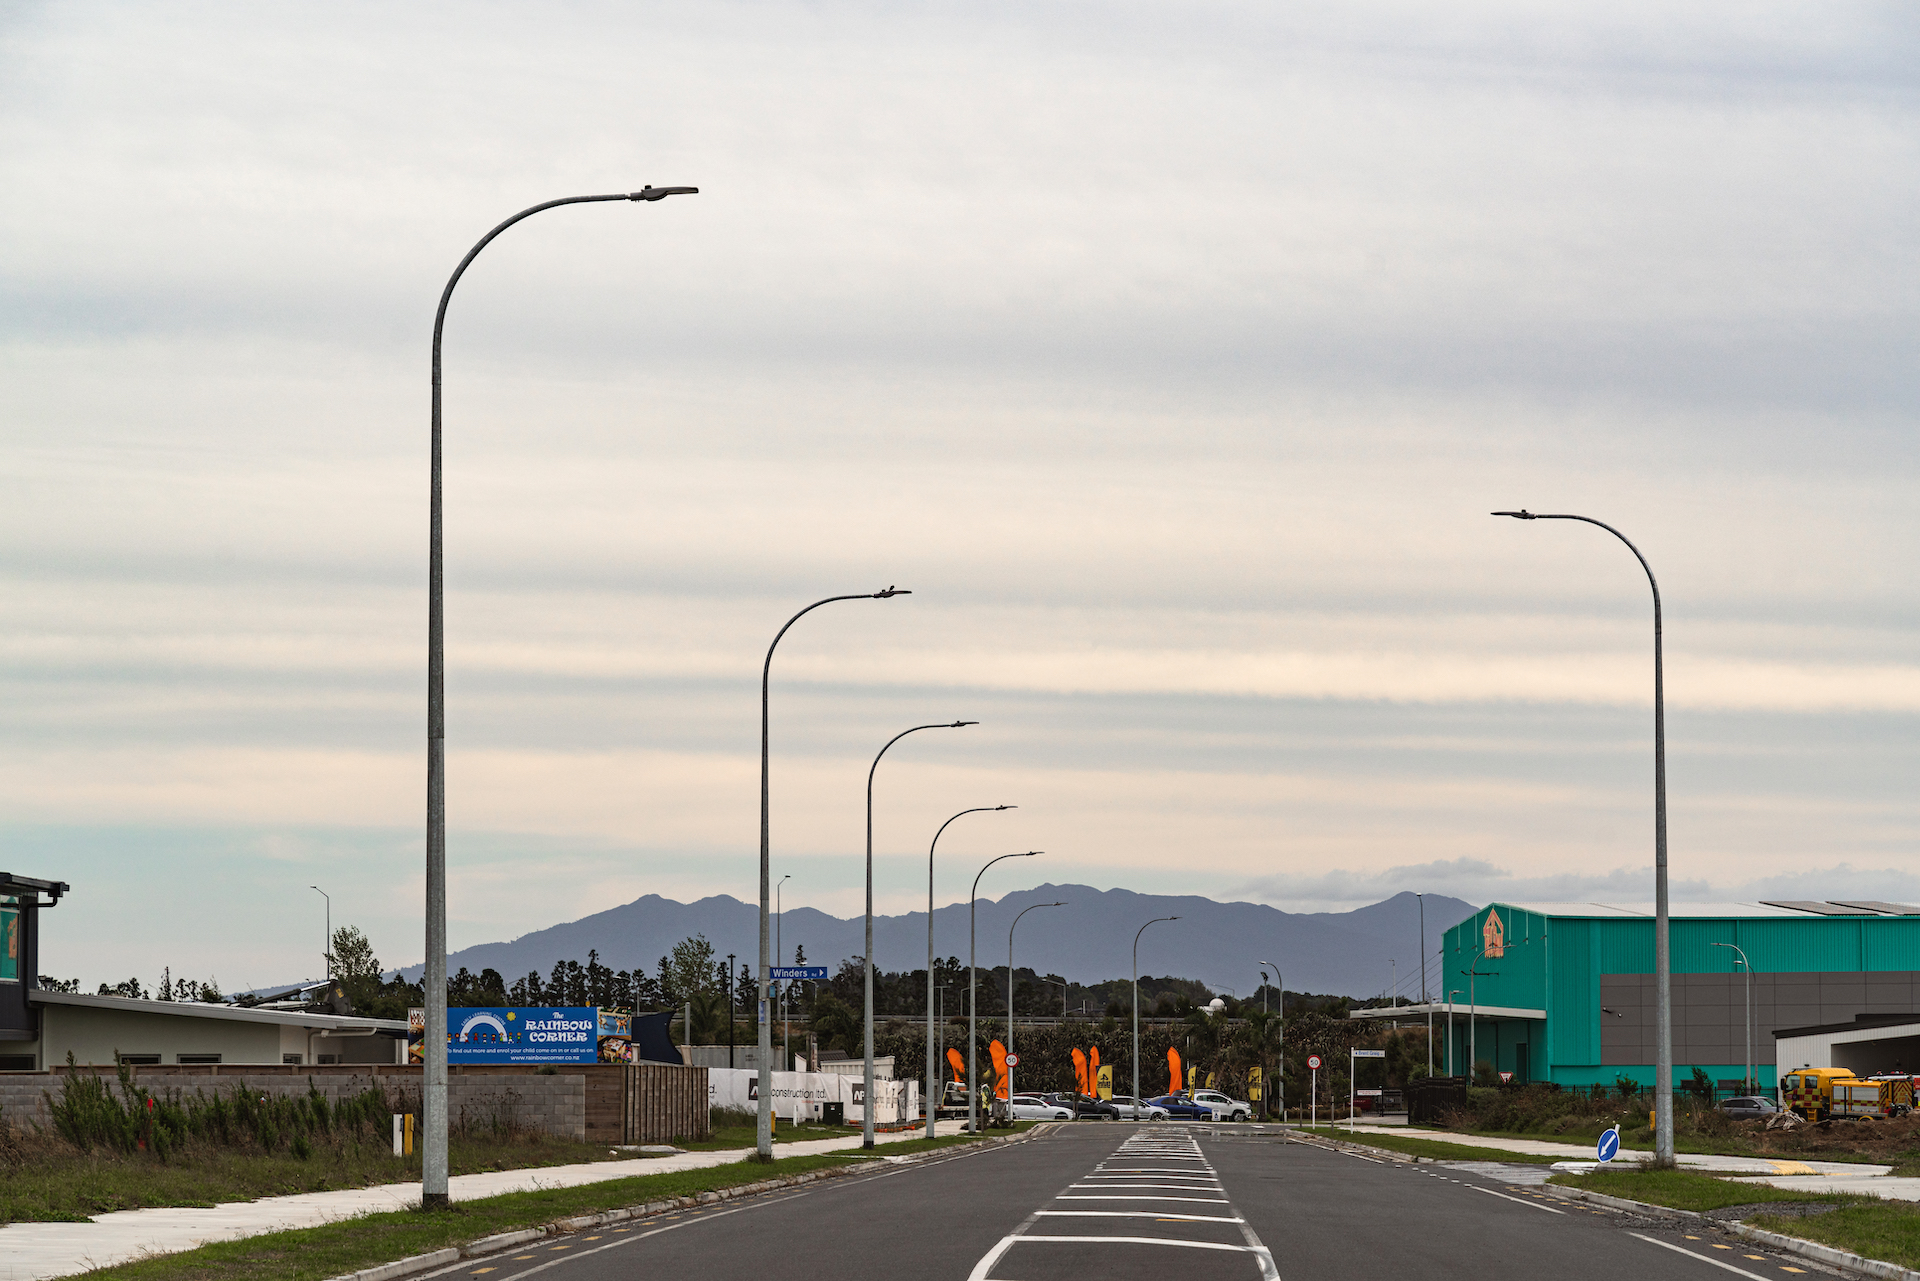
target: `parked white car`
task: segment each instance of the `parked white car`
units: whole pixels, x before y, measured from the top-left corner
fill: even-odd
[[[1074,1115],[1071,1110],[1049,1102],[1036,1095],[1015,1094],[1009,1101],[1008,1108],[1013,1120],[1039,1121],[1074,1120]]]
[[[1237,1101],[1217,1091],[1202,1089],[1194,1092],[1193,1097],[1194,1102],[1209,1108],[1215,1121],[1247,1121],[1252,1118],[1253,1110],[1250,1101]]]
[[[1115,1095],[1109,1101],[1120,1111],[1121,1119],[1130,1120],[1163,1121],[1170,1118],[1167,1110],[1157,1105],[1128,1096]]]

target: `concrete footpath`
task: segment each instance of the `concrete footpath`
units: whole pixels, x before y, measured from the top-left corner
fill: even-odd
[[[1887,1199],[1920,1201],[1920,1178],[1890,1177],[1893,1167],[1882,1164],[1806,1161],[1778,1158],[1679,1153],[1676,1158],[1681,1168],[1719,1176],[1731,1176],[1792,1191],[1870,1195]],[[1553,1168],[1585,1173],[1596,1165],[1591,1145],[1542,1140],[1468,1135],[1410,1127],[1393,1127],[1393,1135],[1424,1138],[1458,1145],[1566,1158]],[[1622,1149],[1613,1164],[1650,1161],[1651,1153]],[[1364,1124],[1354,1127],[1353,1139],[1364,1142],[1371,1128]],[[1348,1129],[1342,1125],[1337,1134],[1345,1138]]]
[[[0,1227],[0,1281],[37,1281],[275,1231],[308,1227],[365,1214],[400,1210],[419,1203],[422,1185],[414,1182],[270,1198],[198,1208],[159,1208],[114,1212],[80,1223],[18,1223]],[[449,1179],[450,1197],[459,1202],[512,1192],[571,1187],[624,1178],[706,1168],[745,1162],[753,1148],[687,1153],[650,1158],[461,1175]],[[777,1144],[777,1156],[797,1156],[860,1150],[861,1138],[857,1131],[848,1137]],[[878,1144],[922,1138],[920,1130],[876,1135]]]

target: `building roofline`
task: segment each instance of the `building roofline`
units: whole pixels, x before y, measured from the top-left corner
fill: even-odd
[[[1431,1003],[1348,1010],[1348,1019],[1388,1019],[1424,1016],[1430,1013],[1444,1016],[1450,1009],[1444,1001]],[[1456,1002],[1451,1008],[1454,1015],[1481,1017],[1544,1020],[1549,1016],[1545,1009],[1494,1006],[1482,1003],[1470,1008],[1467,1003]]]
[[[1869,1030],[1908,1025],[1920,1025],[1920,1012],[1902,1013],[1861,1014],[1848,1022],[1779,1029],[1775,1029],[1772,1034],[1776,1039]]]
[[[388,1020],[284,1010],[255,1009],[230,1005],[193,1002],[170,1002],[62,992],[33,988],[26,993],[32,1004],[70,1006],[179,1017],[204,1018],[237,1022],[306,1027],[341,1034],[407,1033],[408,1026],[405,1020]]]
[[[0,872],[0,896],[11,897],[32,895],[36,907],[50,907],[56,905],[63,894],[70,892],[70,886],[66,883],[22,876],[8,872]],[[44,903],[38,902],[38,896],[43,893],[50,895],[50,901]]]

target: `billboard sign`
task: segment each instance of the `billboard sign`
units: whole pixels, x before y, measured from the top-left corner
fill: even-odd
[[[618,1033],[604,1030],[610,1022],[617,1027],[626,1017],[609,1012],[605,1017],[596,1007],[455,1007],[448,1010],[448,1063],[483,1064],[554,1063],[594,1063],[602,1060],[602,1035],[614,1040]],[[410,1029],[424,1030],[424,1010],[409,1010]]]

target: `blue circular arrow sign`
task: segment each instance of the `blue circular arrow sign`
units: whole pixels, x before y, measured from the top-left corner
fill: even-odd
[[[1597,1146],[1597,1159],[1601,1162],[1610,1162],[1617,1154],[1620,1147],[1620,1136],[1617,1127],[1608,1129],[1599,1138]]]

